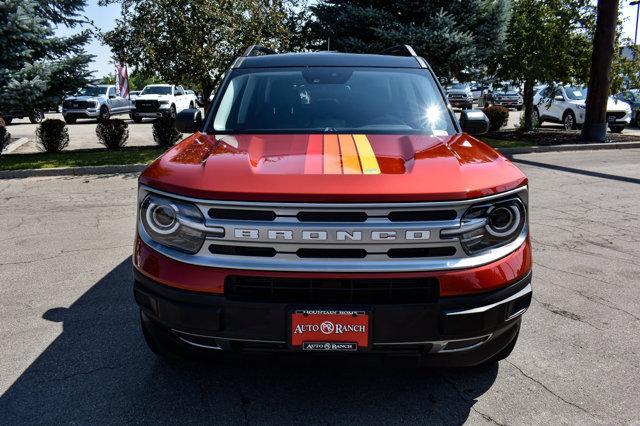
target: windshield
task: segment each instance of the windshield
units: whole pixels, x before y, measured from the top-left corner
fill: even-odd
[[[166,95],[171,95],[171,86],[146,86],[141,93],[143,95],[149,94]]]
[[[451,87],[451,89],[458,90],[466,90],[468,87],[468,85],[463,83],[459,83],[457,84],[453,84]]]
[[[585,100],[587,96],[587,88],[583,87],[568,86],[564,86],[564,89],[567,96],[570,100]]]
[[[78,92],[78,96],[98,96],[106,94],[107,88],[105,87],[94,86],[90,86],[88,87],[83,88]]]
[[[213,131],[233,133],[411,133],[448,135],[456,132],[445,103],[430,74],[426,70],[370,68],[316,67],[304,68],[236,70],[225,88],[219,105],[213,115]]]

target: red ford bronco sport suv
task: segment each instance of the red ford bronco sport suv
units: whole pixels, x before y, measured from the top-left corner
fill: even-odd
[[[204,120],[196,109],[180,112],[175,123],[182,132],[195,132],[156,160],[140,175],[137,232],[133,259],[135,275],[134,294],[140,309],[142,328],[149,348],[161,356],[202,350],[400,353],[420,354],[426,364],[463,366],[491,362],[507,357],[517,341],[522,316],[531,302],[531,249],[529,237],[527,177],[507,159],[470,135],[487,131],[488,121],[482,111],[466,110],[457,121],[429,65],[408,46],[395,47],[379,55],[332,53],[277,54],[254,45],[229,68]]]

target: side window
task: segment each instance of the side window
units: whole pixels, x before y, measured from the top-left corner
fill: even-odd
[[[180,86],[176,86],[175,89],[175,94],[176,96],[181,95],[185,95],[185,93],[182,87]]]
[[[107,95],[108,97],[115,96],[116,92],[115,88],[116,87],[113,86],[109,87]]]
[[[551,90],[551,88],[549,87],[545,87],[541,92],[541,97],[544,98],[549,98]]]
[[[559,87],[555,88],[553,95],[554,98],[558,96],[562,96],[564,99],[564,95],[562,89]]]

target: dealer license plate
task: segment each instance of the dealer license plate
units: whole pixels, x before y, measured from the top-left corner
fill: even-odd
[[[370,314],[365,311],[343,310],[297,310],[291,313],[291,327],[290,342],[292,347],[306,351],[354,351],[369,348]]]

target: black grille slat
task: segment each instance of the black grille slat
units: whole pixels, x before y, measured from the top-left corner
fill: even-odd
[[[393,222],[429,221],[455,220],[457,216],[457,212],[454,210],[418,210],[414,211],[392,211],[388,216],[389,220]]]
[[[304,211],[297,214],[297,219],[302,222],[364,222],[367,220],[368,216],[366,212],[324,212]]]
[[[276,256],[276,249],[269,247],[236,246],[211,244],[209,247],[209,251],[213,254],[241,256],[272,257]]]
[[[80,109],[95,108],[96,106],[97,105],[93,102],[85,101],[77,101],[67,100],[63,102],[63,106],[66,108],[71,109]]]
[[[415,258],[438,257],[446,257],[455,255],[456,252],[456,248],[452,246],[448,246],[444,247],[432,247],[410,248],[400,248],[388,250],[387,254],[389,258]]]
[[[329,259],[342,258],[346,258],[361,259],[367,257],[367,251],[363,249],[298,249],[296,253],[298,257],[303,258],[325,258]]]
[[[252,210],[230,209],[225,209],[211,208],[208,212],[209,216],[214,219],[236,220],[259,221],[274,221],[276,217],[275,211],[261,210]]]
[[[318,279],[298,279],[259,277],[228,276],[225,282],[225,296],[230,300],[257,302],[292,303],[329,303],[340,304],[344,303],[361,304],[375,303],[380,304],[423,303],[433,303],[437,301],[439,296],[439,288],[438,279],[432,278],[400,279],[396,280]]]

